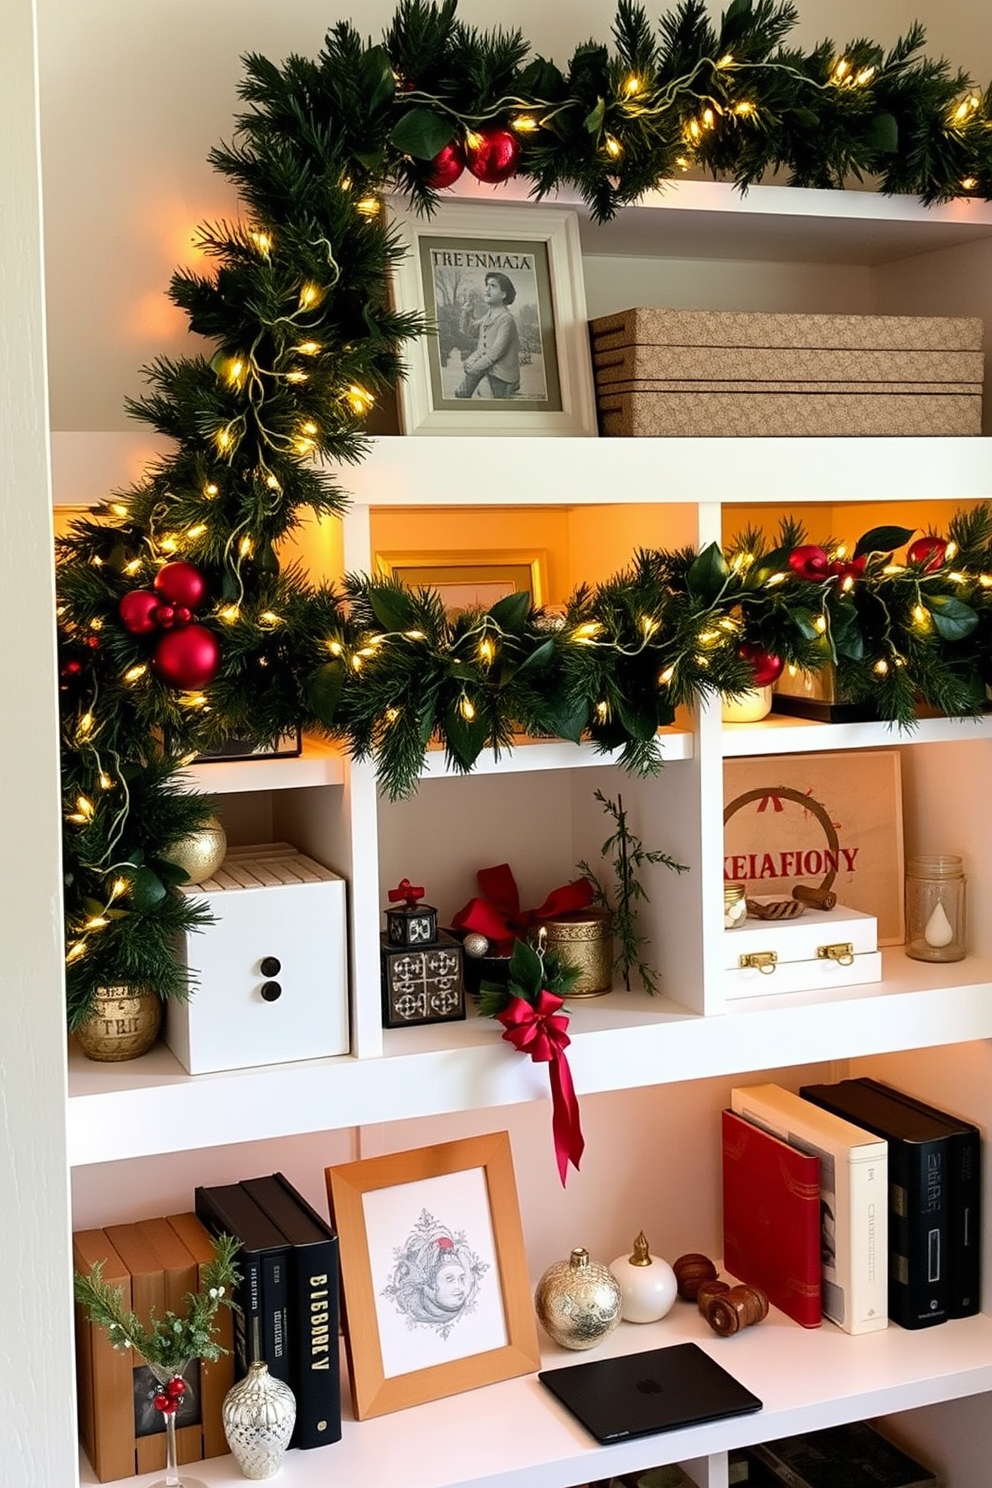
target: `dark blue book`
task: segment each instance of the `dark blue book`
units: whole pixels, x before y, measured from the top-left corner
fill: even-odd
[[[280,1173],[242,1182],[242,1186],[276,1225],[289,1243],[289,1307],[287,1324],[290,1361],[289,1381],[297,1400],[297,1416],[291,1446],[308,1449],[339,1441],[341,1434],[339,1327],[339,1262],[337,1233]]]

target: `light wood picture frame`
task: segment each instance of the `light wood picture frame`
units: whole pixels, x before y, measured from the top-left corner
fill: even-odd
[[[366,1419],[537,1370],[540,1356],[508,1134],[504,1131],[326,1168],[325,1173],[330,1213],[339,1235],[346,1343],[355,1418]]]
[[[573,210],[517,203],[494,205],[465,201],[443,201],[429,219],[421,217],[399,199],[387,200],[388,219],[406,252],[392,271],[392,295],[396,310],[422,312],[435,330],[407,348],[407,376],[399,383],[399,414],[404,434],[596,435],[598,431],[577,216]]]
[[[547,593],[547,555],[544,550],[504,549],[480,551],[476,550],[380,552],[375,555],[376,570],[380,575],[400,581],[411,589],[429,588],[437,591],[448,610],[456,611],[471,608],[488,609],[500,599],[514,592],[527,592],[534,607],[544,605]]]

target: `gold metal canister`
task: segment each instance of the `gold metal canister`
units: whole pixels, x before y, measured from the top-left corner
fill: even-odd
[[[547,947],[579,969],[580,975],[568,995],[570,999],[603,995],[613,989],[613,951],[612,914],[605,908],[591,906],[546,920],[542,926]]]
[[[158,1036],[162,1014],[162,1003],[157,993],[147,989],[125,986],[98,988],[90,1015],[75,1031],[77,1042],[85,1055],[94,1061],[115,1062],[138,1057],[149,1050]]]

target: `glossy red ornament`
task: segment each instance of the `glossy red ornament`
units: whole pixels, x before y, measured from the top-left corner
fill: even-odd
[[[175,561],[166,564],[160,569],[154,580],[154,588],[158,594],[174,605],[183,605],[194,611],[203,601],[207,593],[206,581],[198,569],[192,564],[182,561]]]
[[[152,661],[153,668],[159,677],[168,684],[181,690],[197,690],[209,684],[215,676],[220,663],[220,645],[213,633],[201,625],[196,624],[167,631],[158,643]]]
[[[161,603],[160,597],[148,589],[128,592],[121,598],[118,608],[118,614],[126,630],[132,634],[139,635],[151,633],[157,626],[157,613]]]
[[[517,171],[520,154],[520,141],[510,130],[496,127],[479,131],[469,136],[465,152],[468,169],[478,179],[488,184],[498,184],[511,178]]]
[[[177,1410],[178,1402],[163,1391],[158,1391],[153,1398],[153,1403],[156,1408],[164,1414],[172,1414]]]
[[[431,189],[440,190],[450,187],[463,173],[466,162],[464,149],[459,141],[453,141],[441,149],[431,164],[430,172],[426,178],[426,183]]]
[[[825,549],[816,545],[801,545],[792,550],[788,557],[789,566],[800,578],[817,581],[827,578],[830,573],[830,559]]]
[[[738,654],[751,665],[754,673],[754,687],[763,687],[771,685],[781,675],[784,664],[781,658],[766,651],[756,643],[744,642],[739,647]]]
[[[914,541],[907,550],[907,561],[911,564],[921,566],[926,573],[936,572],[945,562],[948,543],[945,539],[932,535],[927,535]]]
[[[186,1391],[186,1386],[185,1382],[178,1374],[168,1381],[166,1388],[166,1393],[172,1398],[177,1400],[182,1398]]]

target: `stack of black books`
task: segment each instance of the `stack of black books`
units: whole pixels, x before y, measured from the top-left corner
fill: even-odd
[[[854,1422],[763,1443],[730,1454],[729,1483],[753,1488],[939,1488],[937,1478],[931,1470],[894,1445],[866,1422]]]
[[[980,1311],[981,1229],[981,1135],[977,1126],[868,1077],[802,1087],[799,1093],[806,1099],[887,1140],[889,1187],[889,1318],[906,1328],[920,1328],[976,1314]]]
[[[271,1374],[288,1384],[296,1396],[297,1416],[291,1446],[308,1449],[339,1441],[341,1434],[338,1284],[339,1269],[338,1240],[334,1230],[280,1173],[232,1184],[196,1188],[195,1212],[210,1232],[231,1234],[241,1241],[238,1263],[243,1275],[235,1299],[241,1311],[235,1313],[235,1374],[241,1379],[255,1360],[265,1361]]]

